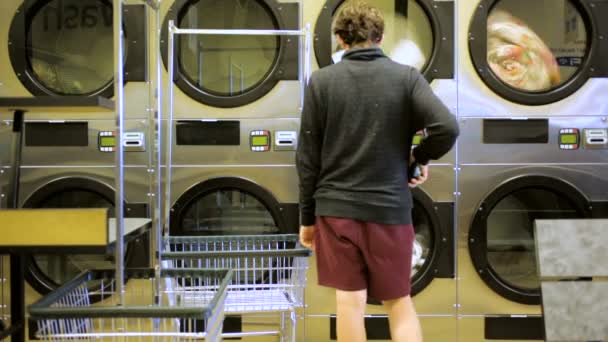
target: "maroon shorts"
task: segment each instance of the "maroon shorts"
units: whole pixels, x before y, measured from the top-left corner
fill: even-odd
[[[326,286],[346,291],[368,290],[368,295],[378,300],[388,300],[400,298],[410,294],[410,283],[412,252],[415,235],[413,225],[391,225],[359,221],[345,218],[327,217],[320,216],[316,218],[315,240],[315,250],[319,285]]]

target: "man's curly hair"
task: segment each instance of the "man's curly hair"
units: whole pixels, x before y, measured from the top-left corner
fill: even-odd
[[[338,34],[343,41],[350,46],[353,46],[370,41],[374,44],[380,43],[382,39],[384,31],[384,19],[382,14],[379,9],[363,1],[350,1],[338,13],[334,22],[333,34]]]

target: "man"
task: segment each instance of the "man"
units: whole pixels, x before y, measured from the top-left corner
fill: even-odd
[[[342,61],[313,73],[306,90],[296,162],[300,179],[301,243],[316,252],[319,285],[336,288],[338,341],[347,342],[365,341],[364,314],[367,295],[380,299],[388,312],[391,334],[394,341],[422,342],[422,334],[410,295],[411,260],[414,235],[411,214],[412,200],[409,188],[423,183],[428,177],[427,161],[439,158],[450,150],[459,134],[456,119],[435,95],[429,85],[415,68],[398,64],[385,56],[379,46],[383,38],[384,20],[379,10],[365,3],[353,3],[344,7],[336,17],[333,31],[339,43],[346,51]],[[414,133],[426,128],[428,136],[412,152],[411,144]],[[408,177],[409,166],[414,162],[422,166],[418,178]]]

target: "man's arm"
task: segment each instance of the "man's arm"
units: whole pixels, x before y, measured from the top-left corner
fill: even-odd
[[[414,81],[411,91],[412,100],[413,130],[415,132],[426,128],[427,136],[413,151],[413,155],[418,163],[425,165],[431,160],[435,160],[440,158],[450,150],[454,144],[459,134],[459,130],[458,123],[455,117],[443,103],[434,93],[431,87],[421,74],[412,69],[412,77]]]
[[[300,224],[304,226],[309,226],[314,225],[315,219],[315,202],[313,196],[315,192],[321,164],[321,149],[323,136],[322,127],[322,114],[318,102],[315,85],[315,75],[309,81],[305,94],[305,98],[301,121],[296,159],[296,165],[299,177],[300,199]]]

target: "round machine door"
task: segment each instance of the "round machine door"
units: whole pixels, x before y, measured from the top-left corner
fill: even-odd
[[[202,103],[218,107],[237,107],[253,102],[267,94],[281,80],[297,80],[299,68],[298,63],[298,40],[284,36],[252,35],[176,35],[174,47],[174,82],[185,94]],[[176,0],[167,13],[163,26],[161,46],[164,63],[168,67],[168,23],[171,19],[178,28],[187,29],[223,29],[294,30],[299,29],[299,7],[297,3],[281,3],[275,0]]]
[[[26,208],[110,208],[110,216],[113,216],[114,202],[114,191],[105,185],[90,179],[82,178],[64,178],[47,184],[36,191],[22,205]],[[32,287],[42,294],[48,293],[74,278],[85,270],[92,269],[114,268],[113,257],[104,255],[76,254],[37,254],[29,257],[26,263],[26,279]],[[128,246],[125,259],[129,260],[130,252]],[[93,282],[90,290],[98,290]],[[98,298],[92,294],[91,299]]]
[[[496,188],[480,205],[473,219],[469,234],[469,251],[475,268],[480,276],[489,287],[502,296],[512,301],[530,305],[540,304],[540,282],[538,277],[534,235],[534,221],[538,219],[569,219],[590,217],[590,203],[580,191],[571,185],[559,179],[541,176],[525,176],[508,181]]]
[[[174,236],[219,235],[249,235],[285,233],[285,220],[278,202],[268,191],[247,180],[236,178],[218,178],[199,183],[181,196],[174,205],[171,212],[170,235]]]
[[[113,91],[114,61],[113,56],[113,13],[111,0],[26,0],[20,7],[11,24],[8,45],[11,63],[20,81],[32,94],[40,96],[51,95],[90,96],[99,95],[111,98]],[[125,41],[125,80],[138,81],[145,81],[145,12],[143,6],[125,6],[124,19]]]
[[[469,49],[473,64],[479,76],[492,91],[510,101],[527,105],[541,105],[558,101],[574,93],[591,77],[605,76],[602,71],[607,64],[604,57],[600,57],[602,34],[599,30],[598,20],[604,20],[598,12],[599,8],[594,10],[595,4],[586,0],[540,0],[531,2],[519,0],[482,0],[473,15],[469,32]]]
[[[454,1],[441,2],[425,0],[376,0],[368,2],[379,8],[384,16],[385,24],[385,31],[382,48],[386,55],[399,63],[414,66],[424,74],[428,81],[438,78],[453,78],[454,68]],[[332,25],[335,16],[344,6],[355,0],[327,0],[316,23],[315,32],[315,53],[319,66],[323,67],[340,61],[345,51],[339,47],[333,34]]]

